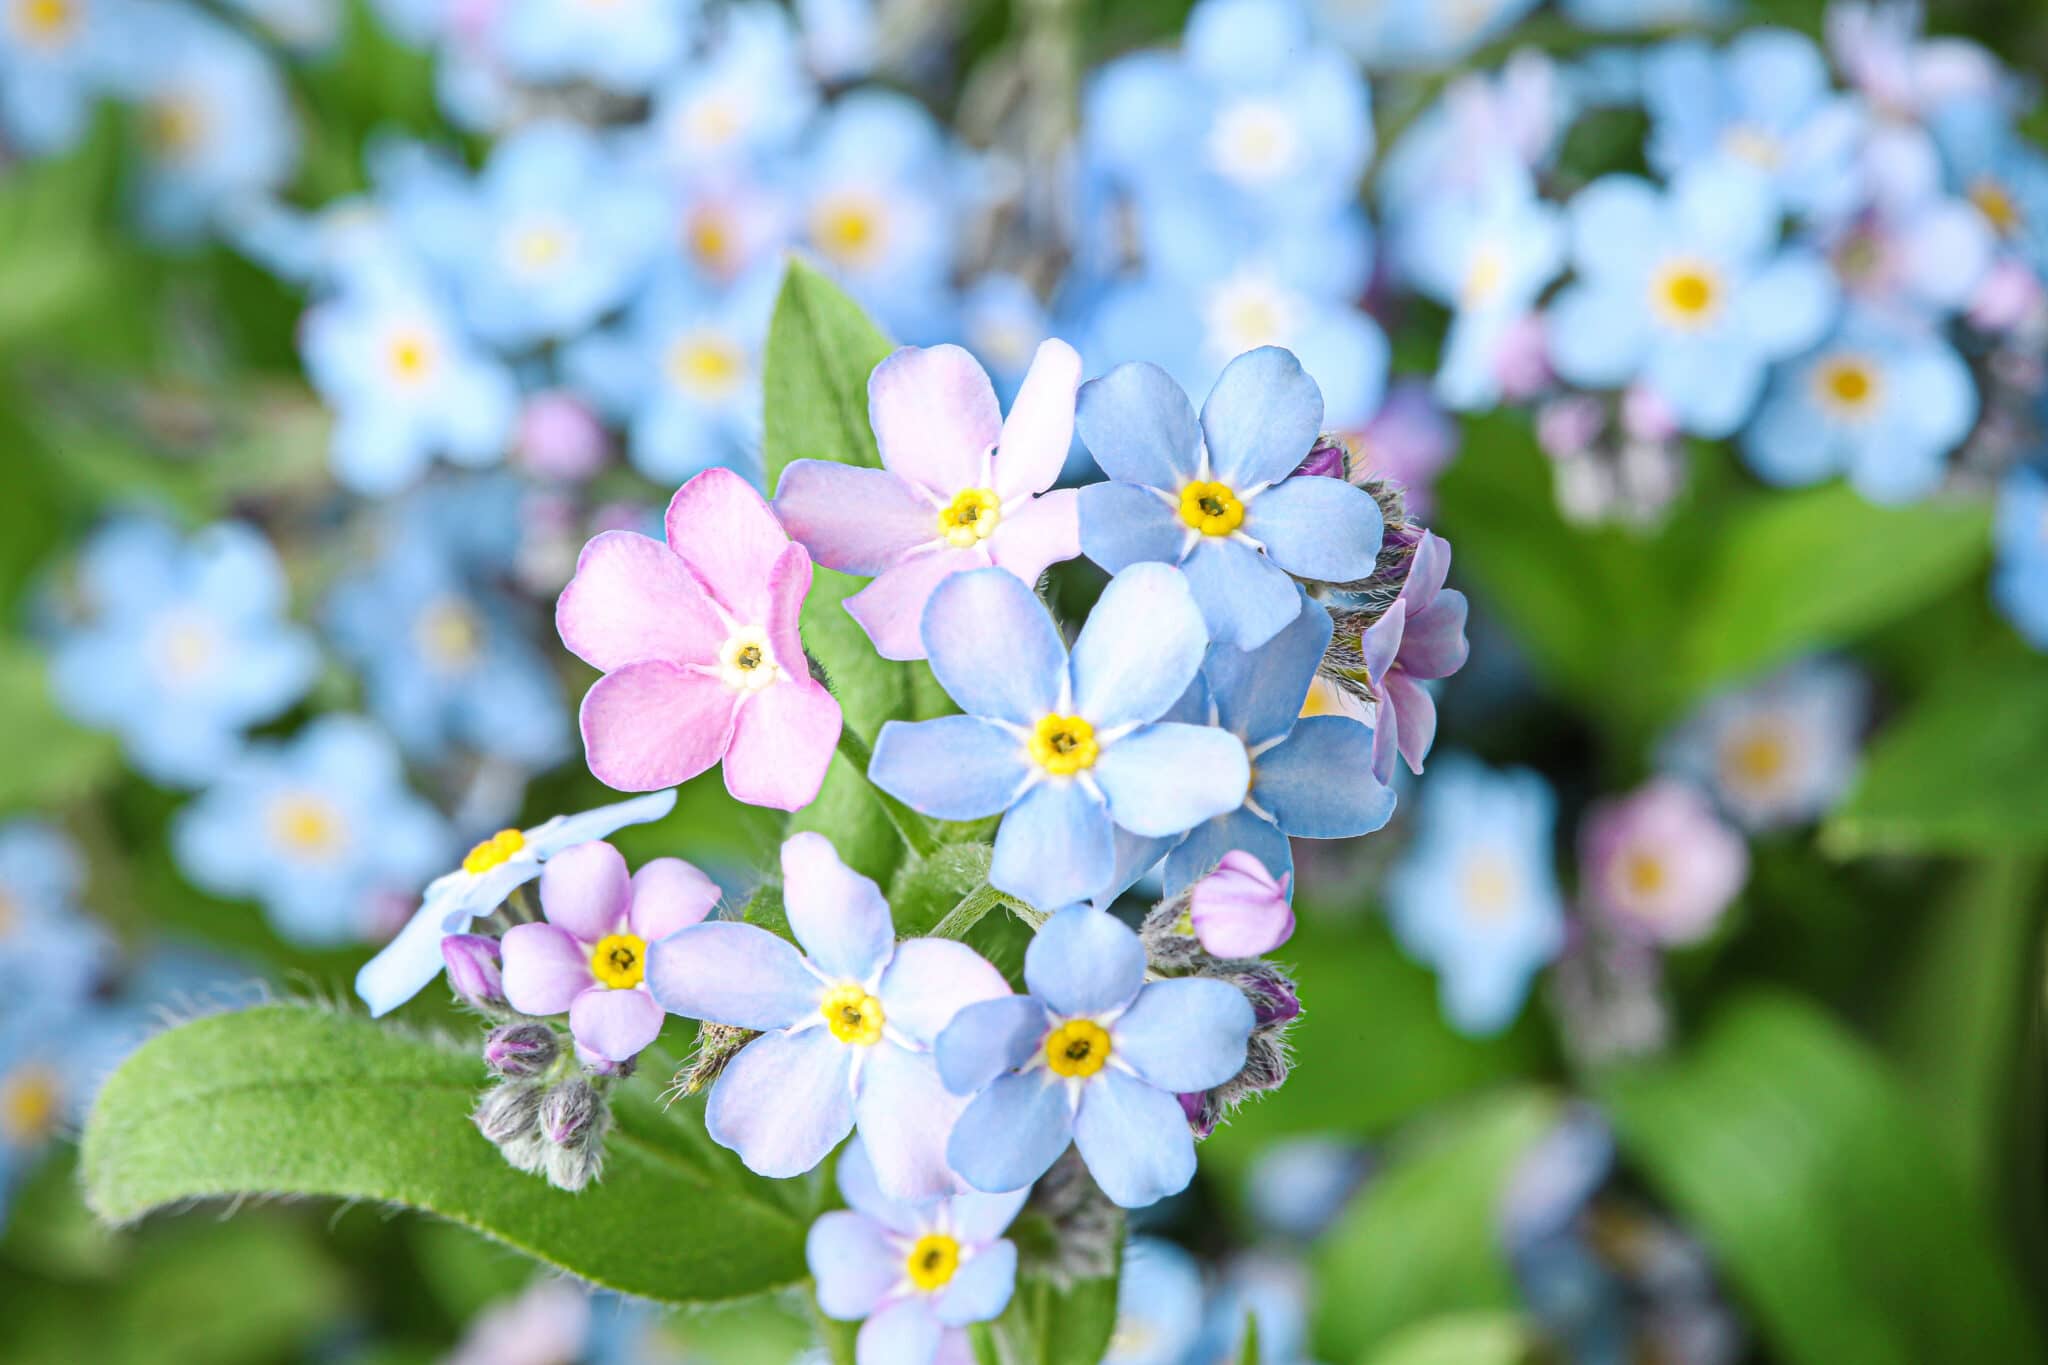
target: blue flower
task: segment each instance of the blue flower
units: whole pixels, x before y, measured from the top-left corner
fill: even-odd
[[[119,40],[124,0],[15,0],[0,27],[0,132],[8,143],[30,155],[51,155],[70,149],[84,132],[91,109],[105,82],[111,45]]]
[[[1138,1236],[1127,1241],[1118,1283],[1116,1327],[1103,1365],[1184,1365],[1201,1335],[1205,1300],[1200,1270],[1192,1257],[1175,1244],[1156,1237]]]
[[[492,51],[510,73],[526,83],[544,85],[586,81],[622,95],[651,93],[662,77],[681,64],[699,17],[697,0],[610,0],[595,7],[584,0],[507,0],[490,29]]]
[[[617,328],[592,334],[571,345],[563,360],[570,381],[628,427],[629,454],[635,467],[660,484],[678,484],[711,466],[730,467],[758,480],[761,409],[760,362],[779,281],[780,269],[762,269],[726,289],[705,286],[673,267],[659,272]]]
[[[2048,650],[2048,479],[2035,469],[2024,465],[2011,471],[2002,482],[1998,494],[1996,531],[1997,563],[1992,582],[1993,599],[2023,637],[2040,649]]]
[[[1538,0],[1471,0],[1467,3],[1447,4],[1439,0],[1377,0],[1363,5],[1354,0],[1311,0],[1320,27],[1372,69],[1436,68],[1456,65],[1482,45],[1519,23],[1535,6]]]
[[[2000,102],[1987,98],[1955,101],[1941,110],[1931,125],[1955,187],[1977,208],[2002,245],[2039,275],[2048,275],[2048,156],[2012,128],[2010,115]]]
[[[1831,660],[1809,659],[1789,665],[1767,679],[1709,697],[1664,741],[1659,750],[1659,769],[1692,781],[1714,794],[1722,808],[1742,827],[1753,832],[1802,823],[1826,813],[1853,782],[1869,707],[1868,682],[1851,666]]]
[[[84,723],[117,732],[134,764],[158,783],[190,785],[206,781],[241,748],[243,730],[277,717],[304,694],[319,666],[313,636],[285,618],[288,585],[274,552],[259,531],[239,523],[217,523],[186,539],[152,517],[130,516],[111,522],[96,533],[81,555],[78,577],[91,614],[53,641],[50,679],[55,697],[65,710]]]
[[[1741,32],[1719,53],[1699,39],[1681,39],[1650,50],[1643,58],[1642,95],[1653,124],[1647,149],[1651,165],[1667,177],[1716,157],[1734,157],[1766,175],[1784,207],[1804,217],[1828,217],[1852,207],[1864,191],[1860,161],[1866,121],[1856,100],[1832,91],[1826,61],[1810,37],[1785,29],[1757,28]]]
[[[468,340],[439,297],[417,271],[381,261],[349,272],[343,290],[310,310],[302,331],[302,353],[309,378],[337,416],[329,454],[337,480],[353,491],[370,496],[389,494],[418,478],[436,455],[470,467],[501,461],[517,413],[518,393],[507,371]]]
[[[10,1011],[38,1011],[81,1003],[108,964],[113,944],[77,903],[84,871],[76,849],[57,828],[40,820],[17,819],[0,824],[0,997],[8,1000]]]
[[[1236,987],[1214,978],[1180,978],[1146,983],[1147,954],[1136,933],[1109,914],[1073,905],[1045,921],[1026,952],[1024,972],[1029,994],[975,1003],[960,1010],[937,1040],[940,1076],[954,1094],[975,1095],[953,1128],[946,1152],[949,1165],[972,1187],[991,1193],[1027,1188],[1073,1143],[1102,1191],[1122,1207],[1142,1207],[1184,1189],[1196,1170],[1193,1138],[1177,1095],[1222,1085],[1242,1069],[1254,1020],[1251,1005]]]
[[[1180,565],[1188,576],[1212,640],[1248,649],[1263,644],[1297,615],[1302,598],[1290,575],[1333,582],[1362,580],[1375,566],[1384,524],[1370,494],[1339,479],[1287,477],[1309,452],[1322,426],[1321,393],[1291,353],[1271,347],[1250,351],[1228,365],[1204,404],[1199,424],[1183,390],[1163,371],[1147,363],[1126,364],[1081,387],[1077,411],[1077,432],[1112,482],[1083,488],[1080,503],[1082,553],[1112,573],[1148,560]]]
[[[1595,30],[1644,30],[1688,26],[1705,26],[1726,23],[1733,17],[1737,7],[1733,0],[1562,0],[1562,9],[1566,18],[1576,25]]]
[[[722,12],[718,40],[707,54],[662,84],[649,120],[650,131],[659,142],[664,160],[675,172],[691,180],[723,179],[744,171],[749,162],[787,152],[814,115],[820,99],[817,84],[804,69],[802,55],[788,15],[772,3],[731,4]]]
[[[1931,493],[1943,481],[1947,456],[1967,436],[1978,414],[1977,392],[1966,363],[1937,330],[1868,310],[1848,311],[1833,335],[1814,352],[1776,370],[1758,412],[1742,434],[1741,448],[1752,470],[1773,484],[1805,486],[1842,473],[1868,498],[1887,503],[1909,502]]]
[[[356,974],[355,990],[376,1017],[407,1001],[443,970],[442,938],[467,931],[475,919],[494,911],[515,889],[540,877],[543,863],[563,849],[606,838],[623,827],[663,819],[675,806],[676,792],[672,789],[649,793],[573,815],[558,815],[528,830],[504,830],[474,846],[458,868],[435,878],[426,888],[421,905],[395,937]]]
[[[1818,342],[1836,311],[1836,287],[1824,264],[1803,249],[1778,247],[1779,216],[1773,194],[1761,175],[1723,159],[1688,167],[1662,195],[1650,183],[1624,174],[1604,177],[1577,193],[1569,207],[1575,280],[1551,304],[1547,329],[1552,365],[1566,381],[1588,388],[1617,388],[1639,379],[1670,405],[1684,430],[1713,439],[1732,434],[1754,407],[1768,363],[1795,355]]]
[[[329,714],[314,721],[285,743],[258,743],[226,767],[214,784],[173,818],[171,844],[180,867],[193,882],[214,895],[260,900],[277,931],[293,942],[314,945],[343,944],[364,937],[374,897],[415,887],[445,863],[455,837],[438,812],[407,790],[397,751],[381,731],[359,717]]]
[[[1069,654],[1053,620],[1029,587],[1001,568],[973,570],[948,577],[934,590],[923,612],[922,638],[937,680],[966,714],[913,723],[889,721],[877,738],[869,776],[880,788],[929,816],[959,821],[1004,814],[994,845],[990,884],[1044,909],[1091,897],[1107,884],[1116,870],[1114,835],[1119,828],[1150,839],[1176,835],[1242,803],[1250,778],[1244,747],[1219,729],[1160,720],[1196,677],[1208,640],[1184,575],[1161,565],[1137,565],[1117,575],[1095,606]]]
[[[1563,942],[1564,912],[1553,863],[1555,798],[1540,776],[1523,769],[1492,771],[1461,755],[1441,760],[1423,785],[1415,840],[1389,878],[1386,904],[1395,933],[1408,954],[1439,972],[1445,1018],[1462,1033],[1485,1036],[1505,1029],[1519,1011],[1533,974],[1556,956]]]

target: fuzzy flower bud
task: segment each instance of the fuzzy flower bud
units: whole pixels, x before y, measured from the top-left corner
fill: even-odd
[[[1290,937],[1296,924],[1288,895],[1291,874],[1284,874],[1276,881],[1258,858],[1239,849],[1226,853],[1216,869],[1195,883],[1189,895],[1189,917],[1196,937],[1205,951],[1220,958],[1250,958],[1272,951]]]
[[[502,959],[498,941],[490,937],[474,934],[456,934],[443,938],[441,948],[450,985],[457,995],[472,1008],[495,1011],[505,1007],[502,979]]]
[[[495,1074],[509,1078],[527,1078],[541,1075],[553,1064],[559,1052],[559,1043],[554,1029],[546,1024],[530,1021],[501,1026],[487,1034],[483,1056]]]
[[[589,1081],[579,1076],[550,1089],[539,1103],[538,1126],[547,1146],[542,1165],[548,1180],[559,1188],[577,1192],[601,1174],[604,1158],[604,1141],[612,1122],[609,1108],[600,1090]]]
[[[596,1089],[587,1081],[577,1077],[547,1091],[540,1102],[538,1116],[541,1131],[549,1141],[559,1146],[571,1145],[579,1141],[594,1122],[601,1103]]]
[[[1303,476],[1345,478],[1349,464],[1349,443],[1340,435],[1326,432],[1320,435],[1308,454],[1292,474],[1296,477]]]
[[[472,1116],[477,1128],[488,1140],[502,1148],[508,1143],[533,1133],[537,1124],[542,1092],[538,1086],[522,1081],[514,1081],[497,1085],[485,1092]]]

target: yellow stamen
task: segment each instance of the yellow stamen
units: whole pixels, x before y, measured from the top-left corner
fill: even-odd
[[[1638,897],[1653,897],[1663,890],[1669,880],[1664,860],[1651,852],[1636,852],[1625,859],[1622,870],[1622,881],[1631,894]]]
[[[1057,1076],[1086,1078],[1095,1075],[1108,1061],[1112,1050],[1110,1036],[1101,1026],[1088,1019],[1072,1019],[1050,1032],[1045,1040],[1045,1053],[1048,1066]]]
[[[930,1293],[942,1288],[953,1278],[959,1263],[959,1245],[956,1239],[943,1233],[927,1233],[916,1242],[906,1260],[906,1270],[911,1281],[920,1292]]]
[[[1678,261],[1670,264],[1656,274],[1652,282],[1652,307],[1667,325],[1689,329],[1703,326],[1712,321],[1720,309],[1722,289],[1717,273],[1703,261]]]
[[[993,490],[986,488],[967,488],[958,493],[938,515],[939,535],[955,548],[971,548],[992,535],[1001,518],[1000,501]]]
[[[0,1131],[13,1146],[25,1146],[47,1139],[56,1130],[61,1106],[61,1091],[57,1075],[44,1065],[32,1064],[20,1069],[6,1079],[0,1090]]]
[[[459,597],[443,597],[429,603],[415,620],[414,639],[422,654],[429,662],[449,670],[459,669],[475,661],[480,656],[483,631],[474,611]]]
[[[280,798],[270,811],[273,836],[289,852],[305,859],[325,859],[337,852],[342,842],[342,825],[331,804],[320,796],[297,794]]]
[[[685,392],[708,397],[719,397],[731,392],[738,384],[745,373],[746,361],[741,351],[727,339],[714,333],[700,332],[684,338],[673,345],[668,356],[668,372],[673,383]]]
[[[694,260],[716,273],[723,274],[730,270],[736,243],[731,228],[716,211],[704,207],[691,216],[686,233],[686,248]]]
[[[1837,417],[1853,420],[1868,417],[1876,409],[1880,386],[1877,367],[1864,357],[1852,354],[1837,354],[1824,358],[1813,371],[1813,382],[1818,400],[1825,409]]]
[[[1244,506],[1231,488],[1219,481],[1197,480],[1189,483],[1180,491],[1179,514],[1185,526],[1211,536],[1223,536],[1234,532],[1244,521]]]
[[[1100,754],[1092,724],[1080,716],[1049,714],[1039,718],[1029,743],[1030,753],[1034,761],[1054,776],[1068,776],[1093,766]]]
[[[150,104],[145,114],[145,133],[147,140],[160,156],[170,159],[182,158],[193,152],[203,140],[206,122],[205,111],[198,101],[186,95],[173,95],[160,98]]]
[[[884,222],[878,206],[859,196],[839,193],[821,200],[811,216],[811,235],[818,249],[837,264],[852,268],[860,268],[874,263],[881,254],[884,232]]]
[[[2013,237],[2022,225],[2023,215],[2015,198],[2003,184],[1987,176],[1978,178],[1968,190],[1968,197],[2000,237]]]
[[[737,691],[752,693],[781,680],[784,675],[773,653],[766,630],[756,627],[745,627],[735,632],[721,647],[719,664],[720,676],[727,686]]]
[[[590,959],[591,969],[598,982],[611,990],[634,989],[643,982],[647,943],[640,936],[627,933],[610,935],[599,940],[594,947]]]
[[[873,1045],[883,1037],[884,1012],[880,1001],[859,985],[849,983],[835,988],[826,994],[821,1003],[820,1010],[832,1035],[842,1043],[863,1046]]]
[[[490,838],[476,844],[463,859],[462,869],[475,876],[500,866],[525,848],[525,837],[520,829],[508,828],[500,831]]]
[[[407,329],[394,334],[388,341],[387,363],[393,375],[402,383],[416,384],[425,378],[433,368],[435,351],[431,339],[416,329]]]
[[[1724,745],[1721,757],[1722,772],[1730,787],[1750,790],[1767,789],[1777,784],[1789,764],[1789,749],[1782,736],[1770,729],[1759,728],[1737,736]]]
[[[67,37],[76,29],[76,9],[70,0],[20,0],[14,7],[17,31],[26,39],[39,46],[53,46]]]
[[[1515,890],[1515,879],[1509,866],[1499,854],[1488,851],[1472,857],[1465,867],[1461,883],[1467,913],[1476,919],[1491,920],[1501,917],[1508,910]]]

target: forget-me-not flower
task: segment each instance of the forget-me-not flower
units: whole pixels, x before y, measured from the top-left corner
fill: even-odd
[[[1742,827],[1753,832],[1806,822],[1827,812],[1847,791],[1855,775],[1869,703],[1868,681],[1851,666],[1834,660],[1812,659],[1791,664],[1766,679],[1709,697],[1665,740],[1659,751],[1659,767],[1711,790],[1724,810]]]
[[[125,0],[13,0],[0,24],[0,132],[10,144],[31,155],[50,155],[69,149],[84,132],[93,103],[105,84],[110,43],[119,42]]]
[[[491,54],[522,82],[540,85],[588,82],[625,96],[650,93],[663,77],[681,65],[700,15],[697,0],[608,0],[595,6],[584,0],[503,0],[489,19],[488,39]]]
[[[1200,1269],[1190,1255],[1175,1244],[1156,1237],[1138,1236],[1126,1242],[1118,1282],[1116,1324],[1104,1365],[1183,1365],[1201,1336],[1205,1299]]]
[[[1704,794],[1690,783],[1658,777],[1626,797],[1599,802],[1589,809],[1579,832],[1579,864],[1584,895],[1598,909],[1657,943],[1692,943],[1708,935],[1747,879],[1750,855],[1742,837],[1723,823]]]
[[[1373,705],[1374,742],[1371,772],[1380,783],[1392,782],[1397,755],[1418,775],[1434,740],[1436,728],[1435,701],[1422,683],[1447,677],[1463,666],[1470,651],[1465,632],[1469,606],[1463,592],[1444,588],[1452,555],[1447,541],[1425,530],[1414,551],[1402,589],[1377,622],[1360,633],[1359,648]]]
[[[1221,979],[1189,977],[1146,982],[1147,954],[1137,934],[1109,913],[1073,905],[1046,919],[1025,953],[1026,996],[1009,995],[964,1007],[938,1038],[937,1064],[949,1090],[975,1096],[956,1122],[946,1150],[951,1166],[969,1185],[989,1193],[1028,1188],[1073,1143],[1102,1191],[1123,1207],[1143,1207],[1185,1188],[1196,1168],[1193,1137],[1177,1094],[1209,1090],[1233,1078],[1244,1066],[1254,1011],[1242,991]]]
[[[82,1002],[111,957],[112,942],[84,912],[77,899],[85,871],[76,849],[57,827],[40,820],[23,818],[0,823],[0,997],[10,1001],[10,1009],[27,1012]]]

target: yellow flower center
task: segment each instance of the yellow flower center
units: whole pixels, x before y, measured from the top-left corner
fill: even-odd
[[[1232,489],[1223,483],[1209,480],[1197,480],[1189,483],[1181,491],[1179,509],[1183,524],[1210,536],[1229,535],[1243,523],[1244,506]]]
[[[1783,158],[1783,150],[1778,138],[1769,132],[1751,124],[1741,123],[1730,127],[1723,136],[1722,147],[1735,157],[1761,170],[1772,171],[1779,166]]]
[[[406,329],[395,334],[388,340],[387,363],[393,376],[403,384],[416,384],[425,379],[432,370],[434,361],[434,348],[429,338],[417,329]]]
[[[1029,743],[1031,757],[1046,771],[1056,776],[1068,776],[1093,766],[1100,754],[1092,724],[1080,716],[1049,714],[1039,718]]]
[[[1474,856],[1467,863],[1460,881],[1467,913],[1475,919],[1492,920],[1501,917],[1509,908],[1515,889],[1515,877],[1502,856],[1489,851]]]
[[[1773,730],[1760,728],[1737,736],[1724,746],[1721,758],[1724,777],[1731,787],[1750,790],[1767,789],[1775,785],[1787,768],[1790,755],[1783,737]]]
[[[185,157],[195,150],[203,140],[206,122],[204,109],[197,100],[185,95],[164,96],[151,103],[145,115],[145,137],[160,156],[172,159]]]
[[[861,196],[844,193],[825,197],[811,215],[811,235],[818,249],[836,263],[849,268],[860,268],[873,264],[881,254],[884,236],[884,221],[880,206]]]
[[[705,397],[720,397],[730,393],[737,387],[745,372],[746,362],[743,353],[729,340],[714,333],[697,333],[674,343],[668,355],[668,372],[673,383],[686,392]]]
[[[70,0],[19,0],[14,9],[17,30],[24,38],[39,45],[52,46],[70,35],[76,27],[76,10]]]
[[[1978,178],[1968,190],[1968,198],[2001,237],[2012,237],[2022,225],[2022,214],[2017,202],[2011,193],[2003,184],[1987,176]]]
[[[591,969],[598,982],[613,990],[633,989],[643,981],[646,952],[646,942],[637,935],[626,933],[606,936],[598,941],[593,949],[590,961]]]
[[[220,641],[216,629],[201,616],[175,618],[163,628],[158,638],[158,658],[165,673],[172,682],[190,682],[206,672],[219,654]]]
[[[481,652],[482,628],[474,612],[466,602],[454,597],[444,597],[429,603],[421,612],[414,625],[414,639],[421,653],[429,662],[447,670],[459,669],[475,661]]]
[[[1657,895],[1667,885],[1668,875],[1664,860],[1651,852],[1638,852],[1626,857],[1622,869],[1622,881],[1627,890],[1634,896],[1649,897]]]
[[[1816,367],[1813,380],[1818,400],[1825,409],[1837,417],[1854,420],[1869,416],[1876,407],[1879,394],[1879,376],[1876,366],[1864,357],[1850,354],[1837,354],[1824,359]]]
[[[1682,328],[1696,328],[1709,323],[1720,310],[1722,289],[1718,275],[1703,262],[1682,261],[1672,263],[1657,273],[1652,283],[1652,308],[1667,325]]]
[[[727,686],[737,691],[748,692],[758,691],[782,679],[784,675],[772,651],[766,631],[758,627],[745,627],[732,634],[720,649],[719,675]]]
[[[54,1072],[42,1065],[28,1065],[6,1079],[4,1090],[0,1090],[0,1131],[12,1145],[25,1146],[44,1140],[52,1135],[58,1123],[61,1095],[58,1079]]]
[[[342,844],[342,824],[331,804],[320,797],[306,794],[293,794],[278,799],[271,810],[271,825],[274,838],[289,852],[305,859],[325,859],[335,854]]]
[[[884,1012],[880,1001],[859,985],[849,983],[835,988],[826,994],[821,1003],[820,1010],[832,1035],[842,1043],[863,1046],[873,1045],[883,1037]]]
[[[906,1271],[911,1281],[921,1292],[930,1293],[942,1288],[953,1278],[959,1263],[959,1245],[956,1239],[943,1233],[928,1233],[918,1239],[906,1260]]]
[[[522,270],[529,273],[538,273],[557,265],[568,252],[568,239],[566,233],[551,225],[532,225],[518,232],[512,243],[513,262]]]
[[[1073,1019],[1048,1033],[1045,1043],[1045,1053],[1048,1066],[1057,1076],[1086,1078],[1095,1075],[1107,1062],[1111,1053],[1110,1035],[1101,1026],[1088,1019]]]
[[[955,548],[971,548],[992,535],[1001,518],[1000,501],[993,490],[986,488],[968,488],[958,493],[938,515],[939,535]]]
[[[502,865],[526,846],[525,836],[518,828],[507,828],[473,846],[461,863],[463,870],[473,875],[481,874]]]
[[[736,242],[731,227],[717,210],[708,207],[698,209],[690,218],[685,236],[685,245],[690,256],[707,269],[717,274],[724,274],[731,270]]]

